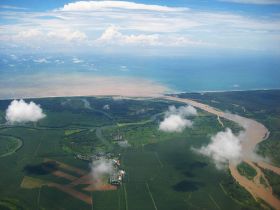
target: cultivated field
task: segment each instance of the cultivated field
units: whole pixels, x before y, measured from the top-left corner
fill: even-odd
[[[4,120],[0,126],[0,144],[8,144],[3,142],[3,135],[12,138],[21,139],[23,143],[21,147],[11,154],[0,158],[0,208],[13,209],[62,209],[139,210],[222,209],[234,210],[243,209],[262,209],[261,204],[254,200],[248,192],[237,184],[226,170],[217,170],[211,160],[199,155],[192,151],[191,147],[198,147],[209,142],[212,135],[230,126],[235,133],[241,130],[239,126],[229,121],[221,119],[202,111],[198,111],[198,116],[193,118],[193,128],[187,128],[181,133],[165,133],[158,130],[159,121],[162,120],[169,105],[181,105],[176,103],[159,100],[137,100],[87,97],[85,98],[77,97],[75,98],[60,98],[38,99],[32,100],[41,105],[47,117],[37,123],[30,123],[10,126],[4,124]],[[91,155],[109,152],[120,155],[120,161],[126,172],[125,182],[118,188],[104,183],[97,188],[90,175],[90,162],[78,159],[77,154]],[[113,139],[119,132],[130,146],[122,147]],[[0,101],[1,119],[5,118],[4,113],[10,101]],[[110,109],[104,109],[104,105],[109,105]],[[247,168],[243,166],[244,173],[248,172]],[[249,177],[254,173],[249,171]]]

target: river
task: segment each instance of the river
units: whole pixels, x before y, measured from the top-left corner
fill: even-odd
[[[274,171],[280,175],[280,168],[274,166],[267,162],[265,162],[255,154],[255,149],[257,144],[266,139],[269,134],[268,129],[262,124],[252,119],[246,118],[241,116],[223,112],[214,108],[210,106],[193,100],[171,96],[164,96],[163,98],[168,100],[185,103],[213,114],[220,118],[223,118],[237,123],[244,128],[244,133],[241,140],[242,148],[242,160],[247,163],[255,169],[257,173],[256,177],[252,180],[250,180],[240,174],[237,169],[237,165],[232,162],[229,162],[229,169],[233,178],[251,194],[256,200],[260,198],[277,210],[280,210],[280,200],[272,194],[272,190],[263,173],[259,168],[263,168]],[[260,182],[261,177],[265,180],[266,186]]]

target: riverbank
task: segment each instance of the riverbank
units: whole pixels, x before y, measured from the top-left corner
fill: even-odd
[[[229,165],[229,169],[234,179],[249,192],[250,192],[255,199],[262,199],[270,205],[277,210],[280,210],[280,200],[273,195],[271,188],[268,188],[261,184],[260,180],[264,175],[254,162],[261,162],[259,157],[255,153],[255,149],[257,144],[266,139],[269,132],[267,128],[263,125],[255,120],[236,115],[231,114],[223,112],[205,104],[203,104],[193,100],[183,98],[179,98],[171,96],[165,96],[164,99],[174,101],[185,103],[213,114],[217,116],[237,123],[242,126],[245,130],[242,136],[242,156],[243,160],[249,164],[254,167],[257,173],[258,180],[248,180],[247,178],[240,175],[235,164],[230,162]],[[266,163],[266,168],[271,165],[268,163]],[[270,166],[276,170],[278,168],[274,166]]]

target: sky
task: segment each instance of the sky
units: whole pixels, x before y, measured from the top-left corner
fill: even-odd
[[[33,0],[0,0],[0,99],[51,96],[93,95],[142,95],[156,96],[163,93],[193,91],[208,91],[270,89],[280,88],[280,0],[175,0],[93,1],[53,0],[43,1]]]
[[[280,0],[178,0],[174,1],[160,0],[110,1],[80,1],[58,0],[41,1],[31,0],[1,0],[0,7],[0,45],[2,53],[60,53],[64,54],[79,53],[116,53],[145,54],[152,52],[159,55],[202,54],[210,55],[217,52],[222,53],[233,52],[239,54],[263,54],[275,56],[280,54]]]

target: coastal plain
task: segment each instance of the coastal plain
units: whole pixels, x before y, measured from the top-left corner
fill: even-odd
[[[5,111],[11,100],[0,100],[0,143],[1,147],[0,154],[1,179],[0,186],[0,207],[4,209],[115,209],[124,210],[151,209],[233,209],[273,209],[268,202],[256,198],[233,178],[229,169],[218,170],[210,159],[194,152],[192,148],[198,148],[210,142],[211,136],[230,127],[235,135],[244,129],[240,125],[230,120],[224,119],[200,109],[197,116],[192,118],[193,126],[185,129],[180,133],[167,133],[158,129],[160,122],[169,106],[174,105],[178,107],[186,105],[181,101],[172,101],[165,98],[80,97],[62,97],[58,98],[50,98],[32,99],[35,103],[40,104],[47,116],[38,122],[13,125],[5,124]],[[258,154],[269,159],[269,163],[276,167],[280,167],[279,150],[279,144],[280,111],[277,105],[280,101],[280,91],[273,90],[269,91],[249,91],[214,93],[189,93],[177,95],[177,97],[186,98],[235,114],[256,120],[266,126],[269,132],[268,138],[258,144]],[[90,172],[90,162],[77,158],[77,154],[90,155],[105,153],[119,154],[122,165],[126,172],[124,183],[120,187],[108,190],[85,190],[85,183],[70,187],[71,183],[79,181]],[[265,174],[264,183],[271,186],[272,194],[279,198],[279,174],[260,165],[261,170]],[[242,162],[239,168],[244,178],[253,179],[256,175],[254,169]],[[116,141],[115,136],[120,133],[126,142],[125,146]],[[107,104],[110,109],[103,109]],[[50,202],[55,197],[56,203]]]

